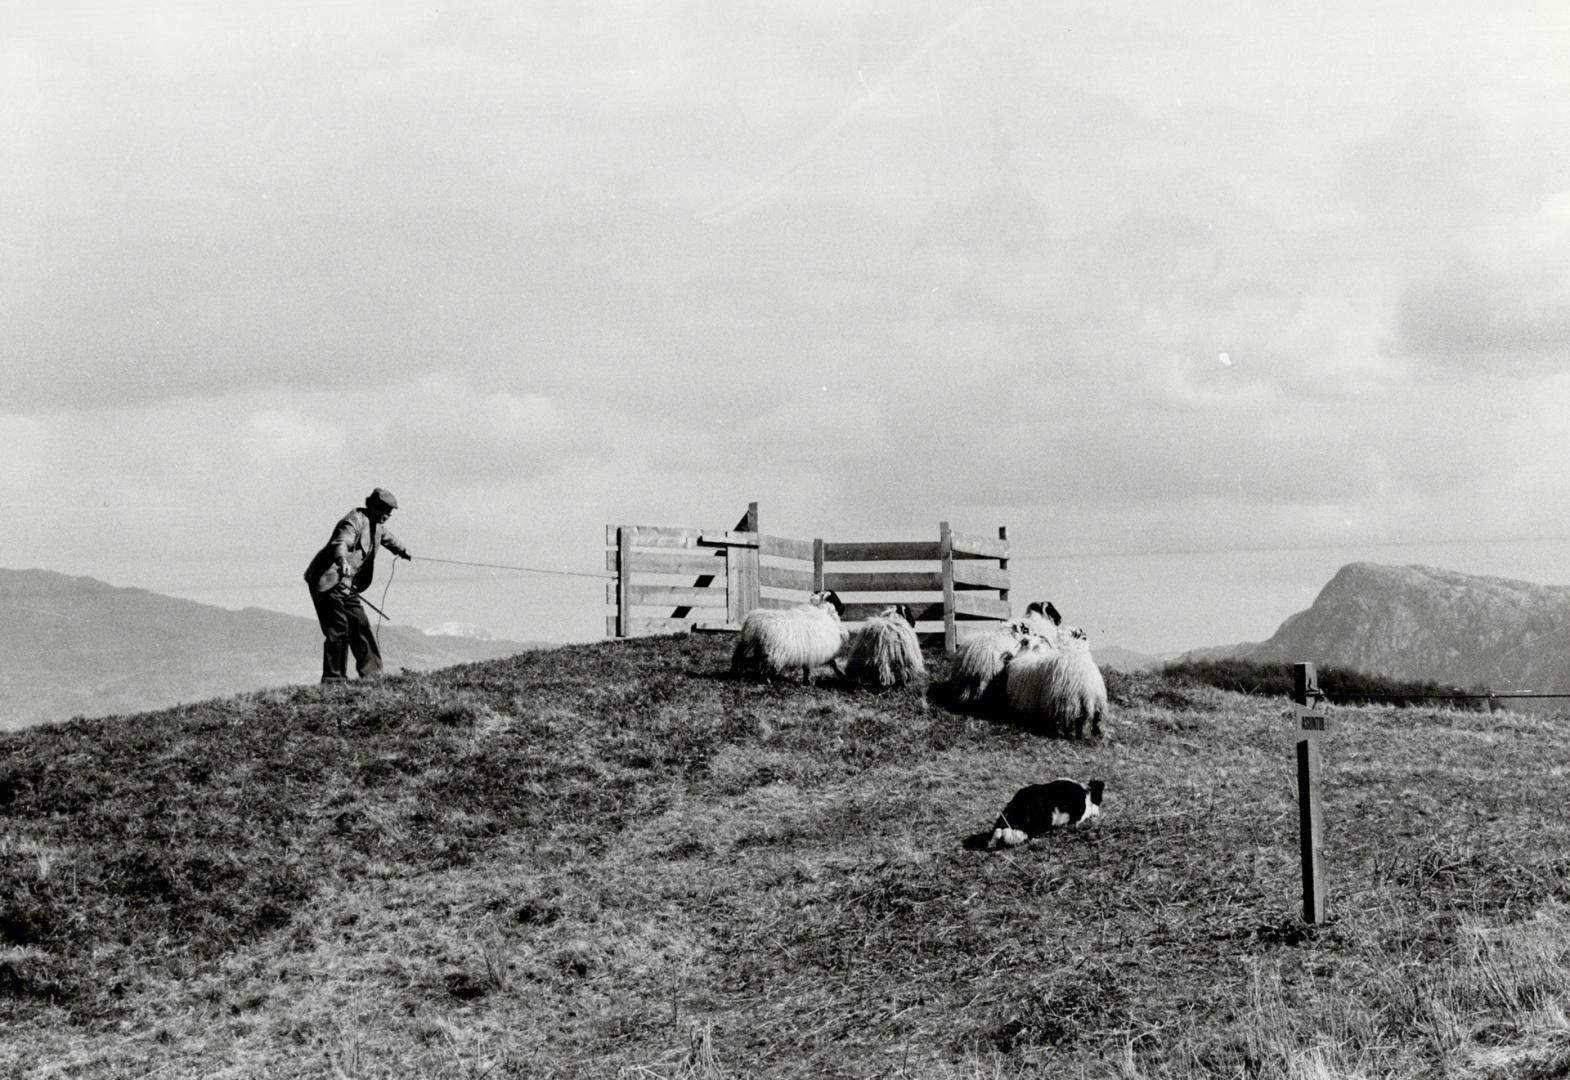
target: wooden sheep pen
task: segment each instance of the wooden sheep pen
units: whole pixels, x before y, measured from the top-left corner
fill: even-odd
[[[693,631],[737,631],[746,612],[758,607],[784,608],[803,602],[809,594],[826,588],[837,592],[846,605],[844,620],[851,629],[892,602],[911,605],[924,646],[941,642],[951,655],[966,636],[1010,619],[1007,528],[1000,527],[995,538],[957,532],[941,521],[936,540],[843,542],[775,537],[760,532],[755,502],[734,528],[726,530],[618,525],[606,526],[607,568],[617,576],[607,589],[607,602],[616,612],[607,618],[607,635],[617,637]]]

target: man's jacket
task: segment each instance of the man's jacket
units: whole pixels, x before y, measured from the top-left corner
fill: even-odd
[[[314,555],[303,577],[315,592],[327,592],[339,585],[342,580],[336,566],[340,557],[348,564],[353,592],[361,592],[370,587],[373,578],[375,553],[378,545],[386,547],[396,555],[406,554],[403,545],[383,526],[377,526],[363,508],[357,508],[345,515],[337,524],[328,543]]]

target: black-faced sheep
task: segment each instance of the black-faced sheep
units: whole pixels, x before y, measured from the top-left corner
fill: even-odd
[[[925,676],[925,667],[918,638],[914,629],[915,617],[909,605],[901,604],[884,608],[879,614],[868,619],[851,637],[845,667],[846,676],[854,680],[882,688],[896,687],[918,681]]]
[[[950,674],[934,696],[947,706],[962,711],[974,711],[982,708],[990,687],[1011,661],[1029,632],[1024,620],[1012,620],[993,629],[967,637],[960,645],[950,667]]]
[[[1093,736],[1099,735],[1107,709],[1107,693],[1104,680],[1093,659],[1083,631],[1069,630],[1051,638],[1029,634],[1004,672],[1007,715],[1029,730],[1047,734],[1084,736],[1087,720]]]
[[[1059,703],[1060,723],[1065,734],[1070,724],[1076,737],[1083,737],[1088,722],[1091,736],[1099,736],[1108,707],[1108,695],[1105,681],[1092,656],[1087,636],[1082,629],[1075,628],[1060,638],[1058,660],[1054,667],[1052,683],[1054,697]]]
[[[1030,631],[1042,636],[1055,639],[1062,622],[1062,616],[1051,602],[1034,601],[1027,606],[1023,619]]]
[[[831,663],[841,650],[845,636],[839,619],[845,607],[833,591],[813,593],[807,603],[785,609],[755,609],[745,616],[732,658],[731,669],[733,674],[753,673],[767,676],[784,675],[801,670],[804,683],[811,684],[814,669]]]

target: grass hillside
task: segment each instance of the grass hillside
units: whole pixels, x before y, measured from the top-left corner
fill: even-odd
[[[1047,740],[926,705],[921,694],[730,681],[727,640],[695,635],[571,647],[355,687],[294,687],[113,720],[83,720],[0,736],[0,1076],[33,1077],[1080,1077],[1552,1077],[1570,1068],[1570,821],[1563,810],[1570,732],[1563,718],[1416,709],[1336,709],[1324,748],[1330,923],[1300,923],[1292,730],[1284,705],[1155,674],[1110,675],[1114,715],[1101,742]],[[1063,775],[1107,781],[1100,822],[1000,854],[965,848],[1018,786]]]
[[[321,671],[321,633],[315,619],[252,608],[237,611],[45,570],[0,570],[0,732],[75,717],[106,717],[287,684],[316,681]],[[421,671],[510,655],[534,646],[522,643],[424,634],[417,628],[381,621],[372,613],[383,649],[402,668]],[[298,599],[306,603],[303,582]]]

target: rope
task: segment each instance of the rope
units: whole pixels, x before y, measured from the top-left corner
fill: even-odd
[[[380,650],[380,630],[384,616],[382,609],[386,606],[386,598],[396,572],[398,559],[394,557],[381,599],[381,605],[377,608],[378,620],[374,631],[379,652]]]
[[[614,579],[615,575],[607,573],[578,572],[500,564],[495,564],[419,556],[420,561],[466,566],[562,576],[588,577],[602,579]]]
[[[567,571],[502,564],[495,564],[421,556],[421,561],[455,565],[553,575],[612,579],[616,576],[612,574]],[[382,609],[386,604],[386,598],[395,575],[399,559],[394,558],[381,598],[381,608],[371,604],[378,616],[374,631],[379,649],[380,645],[380,630],[385,614]]]

